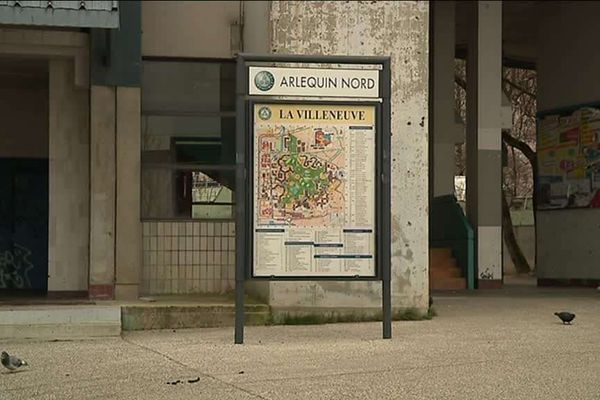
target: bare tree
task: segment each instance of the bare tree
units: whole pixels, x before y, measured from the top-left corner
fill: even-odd
[[[507,166],[504,170],[502,191],[503,197],[502,223],[504,235],[504,240],[516,270],[520,273],[527,273],[532,270],[516,239],[510,211],[515,204],[515,199],[525,199],[532,198],[535,211],[536,205],[535,191],[536,173],[536,154],[534,149],[536,142],[536,103],[537,77],[536,72],[532,70],[509,68],[503,68],[502,90],[512,104],[512,130],[502,132],[502,141],[507,150]],[[456,108],[463,121],[466,121],[466,64],[464,60],[457,60],[455,66],[455,94]],[[466,158],[465,143],[456,146],[456,175],[462,175],[466,173]],[[534,228],[535,226],[535,212],[534,213]]]

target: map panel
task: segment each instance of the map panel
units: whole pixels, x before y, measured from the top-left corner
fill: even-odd
[[[304,105],[256,104],[254,110],[254,148],[255,154],[254,181],[254,276],[374,276],[375,225],[375,106],[353,105]]]

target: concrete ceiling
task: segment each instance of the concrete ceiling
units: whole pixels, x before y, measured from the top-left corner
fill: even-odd
[[[525,67],[534,67],[537,57],[538,29],[538,23],[542,6],[540,1],[503,1],[503,52],[505,64],[517,66],[521,65]],[[469,28],[468,21],[468,7],[473,6],[475,2],[469,1],[456,1],[456,34],[457,56],[462,58],[466,54],[467,40]]]
[[[32,89],[37,88],[46,90],[48,86],[48,61],[34,58],[20,57],[0,57],[0,85],[3,89],[12,88],[27,88]]]

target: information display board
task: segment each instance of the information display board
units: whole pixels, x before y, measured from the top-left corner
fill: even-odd
[[[253,111],[254,186],[253,234],[253,276],[375,276],[376,186],[375,144],[376,140],[376,105],[336,104],[300,104],[254,103]]]
[[[560,113],[550,113],[538,119],[537,156],[538,179],[537,184],[537,207],[538,211],[571,208],[600,208],[600,108],[588,106],[578,108]]]
[[[390,57],[275,55],[239,54],[237,58],[236,87],[236,226],[235,343],[243,343],[245,286],[246,280],[381,281],[382,294],[383,338],[391,338],[391,334],[390,209],[391,75]]]

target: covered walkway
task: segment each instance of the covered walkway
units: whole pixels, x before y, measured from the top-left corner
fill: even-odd
[[[594,39],[599,33],[600,2],[484,1],[433,1],[431,9],[431,42],[430,209],[430,265],[432,289],[472,289],[501,288],[505,283],[503,244],[502,189],[506,156],[503,152],[503,132],[513,131],[510,103],[502,89],[504,67],[535,69],[537,73],[537,140],[534,197],[536,207],[535,270],[538,286],[596,286],[600,285],[599,251],[598,242],[600,183],[597,167],[600,156],[600,88],[597,77],[600,59]],[[464,215],[454,200],[455,146],[463,143],[466,147],[466,211]],[[466,60],[466,125],[456,116],[454,87],[456,58]]]

